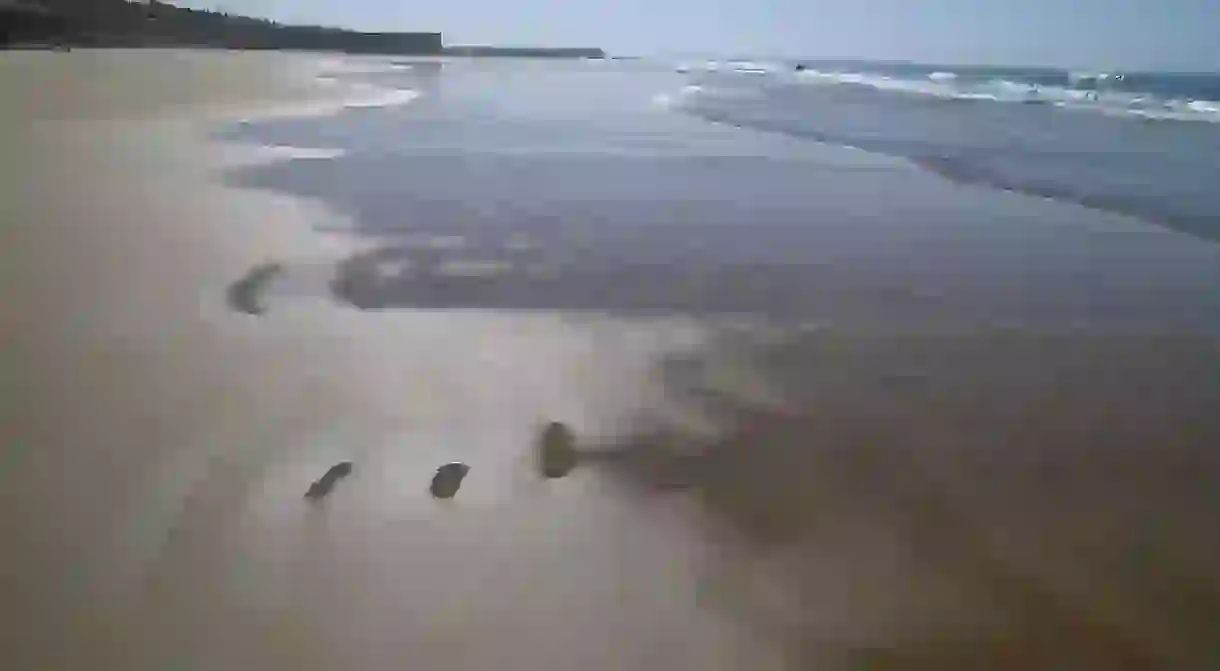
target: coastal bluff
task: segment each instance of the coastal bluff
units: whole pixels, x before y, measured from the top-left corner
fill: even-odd
[[[288,25],[265,19],[247,17],[221,12],[191,9],[157,1],[97,0],[85,3],[68,0],[0,0],[0,47],[63,46],[134,48],[147,47],[197,47],[244,50],[294,50],[337,51],[354,53],[427,55],[442,53],[442,35],[438,32],[360,32],[324,26]]]

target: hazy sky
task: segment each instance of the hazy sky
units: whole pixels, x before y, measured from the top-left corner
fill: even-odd
[[[179,4],[268,17],[283,21],[336,25],[365,30],[438,30],[444,32],[446,43],[563,46],[600,46],[614,53],[651,55],[677,52],[841,58],[912,60],[933,63],[999,63],[1079,67],[1166,68],[1220,71],[1220,0],[193,0],[177,0]]]

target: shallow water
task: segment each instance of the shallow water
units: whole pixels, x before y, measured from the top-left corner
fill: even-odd
[[[819,63],[800,73],[787,63],[757,77],[727,66],[714,71],[692,70],[689,76],[694,87],[682,107],[702,118],[908,158],[954,179],[1126,213],[1210,239],[1220,237],[1220,202],[1211,186],[1220,176],[1215,157],[1220,150],[1220,117],[1215,99],[1220,96],[1220,75],[1138,74],[1079,80],[1087,74],[1037,70],[972,68],[960,69],[859,63]]]
[[[741,85],[749,101],[705,99],[711,92],[681,93],[683,76],[657,68],[600,63],[510,63],[490,61],[434,64],[351,75],[421,92],[409,105],[351,110],[330,118],[251,122],[224,133],[228,139],[331,150],[339,155],[262,165],[230,173],[230,183],[313,198],[335,210],[335,222],[318,222],[319,228],[348,230],[375,242],[376,251],[341,265],[338,298],[361,307],[465,307],[679,314],[755,314],[787,321],[884,325],[1088,327],[1151,330],[1214,330],[1219,323],[1220,249],[1136,220],[1051,200],[951,184],[904,161],[795,137],[707,123],[682,111],[706,112],[715,105],[757,104],[784,114],[809,116],[801,106],[769,105],[757,96],[793,96],[783,84]],[[473,275],[453,267],[481,267]]]

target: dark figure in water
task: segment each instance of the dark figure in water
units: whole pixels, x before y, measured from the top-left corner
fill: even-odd
[[[450,499],[454,497],[461,485],[463,479],[468,473],[471,467],[459,462],[452,462],[439,468],[431,481],[430,492],[435,498],[444,499]]]
[[[565,477],[575,466],[577,461],[574,435],[567,426],[559,422],[550,422],[543,430],[539,439],[538,448],[539,467],[543,477],[550,479]]]
[[[323,498],[331,492],[337,481],[349,475],[352,470],[352,462],[344,461],[333,466],[318,480],[311,485],[305,495],[306,499],[317,500]]]
[[[795,67],[795,71],[798,72],[802,72],[806,70],[807,69],[805,65],[803,64],[797,64]]]

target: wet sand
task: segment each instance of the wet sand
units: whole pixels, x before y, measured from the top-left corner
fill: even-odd
[[[1040,669],[1215,668],[1220,603],[1216,444],[1220,346],[1209,337],[1075,334],[816,332],[771,340],[754,333],[721,341],[697,323],[524,313],[399,311],[367,313],[323,301],[296,301],[257,317],[229,309],[229,288],[259,264],[331,254],[355,243],[320,237],[307,226],[328,215],[306,202],[221,186],[223,167],[258,158],[248,150],[203,143],[201,120],[236,109],[299,102],[277,55],[246,58],[237,75],[228,54],[191,54],[189,67],[156,61],[169,74],[205,71],[211,90],[189,85],[191,100],[164,106],[115,94],[49,101],[36,112],[5,107],[7,154],[0,198],[6,223],[3,346],[6,391],[0,522],[6,541],[0,589],[6,660],[14,668],[701,668]],[[569,478],[543,483],[532,470],[531,444],[542,420],[568,421],[593,454]],[[163,90],[139,80],[144,53],[87,62],[115,88],[181,102],[170,75]],[[473,466],[456,499],[437,503],[426,491],[435,467],[457,459]],[[318,507],[301,499],[309,484],[341,459],[354,462],[354,472]],[[68,68],[73,54],[21,54],[0,73],[34,87],[25,67]]]
[[[1212,567],[1220,556],[1220,534],[1214,533],[1220,458],[1214,448],[1220,437],[1213,410],[1220,401],[1220,344],[1211,338],[1032,333],[1012,330],[932,334],[825,330],[769,341],[734,338],[664,363],[667,396],[702,409],[718,437],[693,442],[667,424],[586,456],[587,464],[650,491],[693,500],[715,521],[711,533],[728,557],[707,583],[738,617],[783,640],[802,668],[934,669],[1205,668],[1215,663],[1220,594]]]

